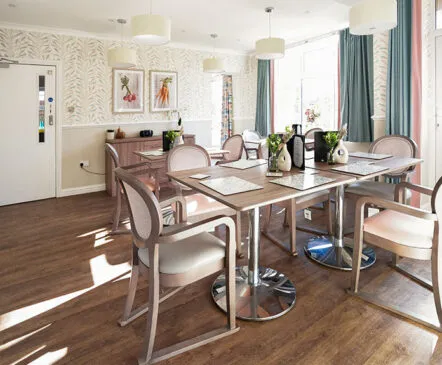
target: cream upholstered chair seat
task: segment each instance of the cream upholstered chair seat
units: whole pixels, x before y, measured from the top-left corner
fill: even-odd
[[[212,263],[217,263],[225,258],[225,242],[209,233],[204,232],[199,234],[176,242],[172,244],[159,245],[159,272],[165,274],[179,274],[193,270],[205,265],[209,265]],[[138,256],[143,264],[149,267],[149,253],[147,248],[138,250]]]
[[[364,233],[374,236],[381,237],[384,239],[394,243],[406,246],[420,248],[431,248],[434,231],[434,222],[391,210],[385,210],[369,218],[365,219],[364,224]]]
[[[354,183],[353,183],[346,189],[346,193],[348,193],[363,196],[371,196],[378,197],[383,199],[394,200],[395,184],[388,183],[384,182],[368,181],[359,181]],[[411,198],[411,193],[408,189],[405,192],[405,199]]]

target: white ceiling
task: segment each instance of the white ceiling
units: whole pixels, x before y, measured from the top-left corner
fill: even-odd
[[[268,36],[268,18],[263,8],[274,5],[273,24],[273,36],[285,38],[288,44],[297,41],[343,28],[348,24],[348,7],[359,0],[153,0],[153,12],[171,17],[172,21],[172,43],[182,43],[197,47],[213,47],[209,34],[218,33],[217,48],[231,49],[236,51],[247,52],[253,50],[255,40]],[[124,18],[130,20],[130,16],[147,12],[149,0],[0,0],[0,22],[30,26],[47,27],[91,33],[95,35],[118,37],[119,31],[116,24],[111,23],[108,19]],[[126,27],[125,34],[130,35],[130,28]]]

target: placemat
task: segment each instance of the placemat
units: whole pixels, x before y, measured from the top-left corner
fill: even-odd
[[[376,160],[380,160],[392,157],[392,155],[384,154],[377,154],[361,152],[351,152],[350,151],[349,156],[359,158],[364,158]]]
[[[379,172],[381,171],[388,170],[388,167],[370,164],[350,164],[342,166],[333,168],[331,169],[339,172],[343,172],[352,174],[364,176]]]
[[[233,168],[242,170],[252,168],[257,166],[262,165],[267,163],[267,161],[262,159],[256,160],[250,160],[243,159],[236,161],[227,163],[223,163],[218,166],[224,167]]]
[[[230,195],[256,190],[263,189],[263,187],[245,180],[241,179],[237,177],[232,176],[230,177],[225,177],[213,179],[202,181],[200,183],[217,192],[225,196]]]
[[[335,179],[313,174],[300,174],[296,175],[292,175],[270,181],[272,183],[284,186],[298,190],[307,190],[317,186],[329,183],[335,181]]]

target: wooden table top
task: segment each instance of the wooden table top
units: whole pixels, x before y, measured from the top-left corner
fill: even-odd
[[[352,163],[364,161],[370,162],[374,165],[388,167],[388,169],[377,172],[369,175],[363,176],[349,173],[345,172],[340,172],[331,170],[336,167],[345,166],[344,164],[340,164],[330,165],[326,162],[316,162],[312,159],[306,160],[305,164],[307,168],[336,173],[343,174],[354,177],[358,180],[367,180],[372,179],[376,177],[402,170],[420,164],[424,160],[420,159],[397,157],[392,157],[380,160],[376,160],[364,158],[350,157],[347,165]]]
[[[336,187],[345,184],[349,184],[357,180],[354,177],[325,171],[317,171],[316,173],[322,176],[335,179],[335,181],[303,191],[270,183],[271,180],[277,179],[277,177],[266,177],[267,168],[266,164],[244,170],[215,166],[204,168],[171,172],[166,173],[170,178],[210,197],[238,211],[244,211],[274,203],[304,196],[316,192]],[[205,174],[210,175],[210,178],[229,177],[234,176],[253,183],[263,186],[263,189],[225,196],[201,184],[201,181],[190,177],[195,174]],[[284,173],[284,176],[300,174],[305,173],[297,169],[293,168],[291,172]]]

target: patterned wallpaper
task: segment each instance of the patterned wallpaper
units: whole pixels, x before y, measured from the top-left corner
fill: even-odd
[[[386,115],[386,94],[387,80],[388,58],[388,53],[389,31],[379,34],[375,34],[373,40],[374,62],[374,115],[385,117]]]
[[[149,70],[169,70],[178,72],[178,88],[179,106],[183,119],[194,120],[211,119],[212,112],[211,91],[211,75],[202,72],[202,60],[209,56],[208,52],[177,48],[141,46],[133,42],[127,42],[126,46],[136,49],[138,58],[137,67],[145,70],[145,98],[146,112],[142,114],[113,115],[111,111],[112,71],[107,65],[107,50],[117,45],[115,41],[99,39],[0,28],[0,55],[17,59],[54,60],[63,62],[63,125],[104,124],[125,121],[167,120],[167,113],[149,113],[149,87]],[[256,100],[256,61],[254,57],[223,54],[227,70],[235,70],[233,77],[234,107],[235,117],[244,118],[254,118]],[[71,107],[75,107],[72,113],[67,110]]]

